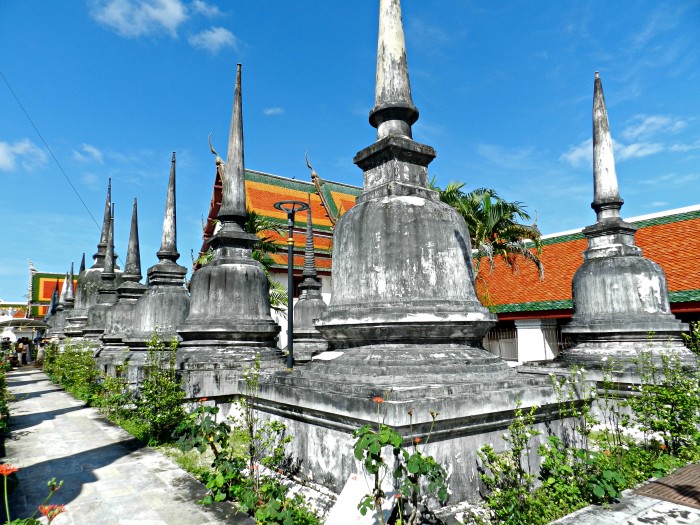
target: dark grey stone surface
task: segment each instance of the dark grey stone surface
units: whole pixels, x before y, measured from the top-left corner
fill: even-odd
[[[209,242],[214,252],[212,260],[193,274],[190,286],[191,303],[188,317],[177,330],[183,342],[178,352],[178,364],[189,382],[198,391],[205,390],[210,373],[205,371],[217,368],[240,368],[252,365],[256,355],[260,355],[264,366],[281,367],[281,354],[276,347],[276,339],[280,329],[270,315],[268,279],[260,263],[252,258],[252,247],[258,239],[255,234],[246,233],[243,228],[247,215],[245,200],[241,78],[240,63],[237,69],[233,108],[226,163],[217,156],[217,169],[222,181],[222,200],[218,217],[221,227]]]
[[[175,263],[180,255],[177,250],[176,213],[176,189],[175,185],[176,163],[175,153],[173,153],[166,202],[161,246],[157,254],[159,262],[148,269],[148,289],[135,303],[133,309],[133,324],[130,332],[122,336],[122,341],[133,350],[145,350],[148,342],[156,334],[165,342],[177,337],[177,329],[186,318],[189,311],[190,297],[183,284],[187,269]]]
[[[314,325],[314,321],[320,318],[325,313],[327,306],[322,297],[321,291],[322,285],[317,275],[315,263],[311,208],[309,207],[307,214],[307,224],[303,275],[304,279],[299,286],[301,293],[297,302],[294,306],[294,357],[295,363],[307,362],[315,355],[326,350],[329,345]]]
[[[689,328],[671,314],[665,274],[659,265],[643,257],[634,240],[636,227],[621,220],[620,211],[624,201],[620,198],[613,154],[611,137],[601,80],[596,72],[593,109],[594,200],[591,207],[596,211],[596,223],[582,230],[588,241],[588,248],[584,253],[584,262],[574,275],[572,286],[574,313],[571,321],[562,329],[562,333],[574,341],[576,346],[564,351],[558,360],[565,364],[584,364],[589,367],[599,367],[603,357],[614,359],[619,365],[630,369],[634,367],[634,359],[642,352],[651,352],[657,361],[664,355],[676,355],[688,366],[695,365],[692,353],[683,345],[681,333]]]

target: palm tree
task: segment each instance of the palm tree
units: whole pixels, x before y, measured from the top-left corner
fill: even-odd
[[[475,276],[478,276],[481,262],[484,257],[489,260],[491,272],[495,267],[495,259],[499,256],[512,268],[516,270],[519,256],[536,265],[541,280],[544,279],[544,267],[538,256],[541,254],[541,234],[535,223],[527,225],[519,221],[530,221],[530,216],[521,202],[506,202],[491,188],[478,188],[469,192],[463,192],[464,182],[450,182],[444,190],[437,187],[433,178],[430,185],[432,189],[439,192],[441,200],[456,209],[465,219],[471,238],[472,248],[478,251],[475,267]]]

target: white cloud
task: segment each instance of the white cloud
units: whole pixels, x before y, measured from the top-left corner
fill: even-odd
[[[221,49],[229,47],[237,49],[239,45],[239,39],[230,31],[222,27],[213,27],[209,29],[193,35],[188,38],[189,43],[196,48],[204,49],[214,54],[218,53]]]
[[[687,126],[687,122],[681,118],[662,115],[637,115],[631,119],[631,124],[622,132],[622,136],[626,139],[632,141],[642,139],[647,139],[656,134],[665,133],[677,133],[683,130]]]
[[[87,143],[83,143],[80,147],[83,153],[73,150],[73,158],[81,162],[89,162],[91,159],[103,165],[103,153],[97,148]]]
[[[131,38],[152,34],[158,34],[164,31],[173,37],[177,37],[177,31],[180,25],[187,20],[188,16],[186,7],[181,0],[94,0],[90,15],[98,22],[124,37]]]
[[[44,151],[31,141],[26,139],[12,143],[0,141],[0,171],[15,171],[18,161],[26,171],[30,171],[38,166],[42,166],[46,163],[47,157]]]
[[[613,140],[614,155],[616,160],[622,161],[634,158],[640,158],[652,155],[660,152],[664,150],[664,145],[657,143],[634,143],[626,145]]]
[[[680,143],[674,144],[669,147],[669,150],[673,152],[687,152],[696,150],[700,150],[700,140],[699,140],[692,144],[688,144]]]
[[[205,16],[214,17],[221,16],[221,12],[217,6],[211,5],[201,0],[194,0],[192,3],[192,9],[196,12]]]
[[[284,113],[285,111],[283,108],[279,107],[268,107],[263,110],[263,114],[267,116],[271,116],[280,115]]]
[[[574,167],[580,167],[586,165],[592,165],[592,139],[589,138],[576,146],[572,146],[569,150],[561,155],[559,159],[568,163]]]
[[[623,161],[635,158],[640,158],[648,156],[664,151],[664,144],[643,142],[628,144],[621,143],[613,139],[613,147],[614,157],[616,161]],[[560,161],[564,161],[574,167],[592,166],[592,158],[593,154],[592,139],[588,139],[577,145],[573,146],[559,157]]]
[[[665,207],[669,205],[669,203],[664,201],[653,201],[649,204],[653,207]]]
[[[700,178],[700,174],[696,173],[692,173],[681,175],[674,173],[669,173],[653,178],[640,181],[644,184],[652,186],[659,186],[663,187],[685,185],[694,181]]]

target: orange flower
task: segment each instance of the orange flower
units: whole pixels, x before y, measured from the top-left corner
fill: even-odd
[[[44,517],[45,515],[48,519],[48,522],[51,523],[57,516],[66,511],[65,505],[55,505],[43,505],[39,506],[39,510]]]
[[[208,399],[207,397],[203,397],[199,399],[199,402],[202,403],[207,401]]]
[[[604,454],[609,455],[611,455],[611,452],[608,450],[604,450]]]
[[[421,442],[421,438],[417,437],[415,437],[413,441],[416,445],[417,444]]]
[[[8,476],[13,473],[18,471],[20,469],[9,464],[3,464],[1,465],[0,466],[0,474],[4,476]]]
[[[665,450],[667,448],[666,445],[662,444],[660,444],[659,447],[661,450]]]
[[[378,396],[371,399],[375,402],[375,403],[380,404],[384,402],[385,401],[384,398]]]

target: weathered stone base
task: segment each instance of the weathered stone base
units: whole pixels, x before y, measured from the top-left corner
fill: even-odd
[[[316,355],[320,354],[328,349],[328,343],[318,332],[314,333],[316,337],[313,337],[314,334],[300,334],[302,337],[297,338],[297,333],[295,332],[294,344],[293,349],[295,365],[309,362]]]
[[[502,432],[513,422],[517,402],[521,402],[524,410],[534,405],[539,407],[536,417],[537,426],[544,436],[551,432],[558,432],[560,422],[557,404],[547,379],[513,373],[499,380],[481,381],[462,376],[462,382],[437,380],[433,383],[408,382],[386,393],[382,386],[355,382],[359,375],[345,376],[346,381],[321,381],[316,377],[307,379],[315,362],[290,373],[273,375],[263,378],[256,406],[261,412],[284,422],[294,439],[291,444],[293,459],[298,462],[300,474],[339,493],[351,474],[362,473],[362,466],[353,456],[354,430],[366,424],[377,425],[378,418],[404,435],[407,444],[417,437],[426,445],[425,452],[434,456],[447,470],[452,494],[450,503],[479,500],[480,484],[477,450],[489,442],[498,450],[503,450]],[[380,404],[372,400],[376,396],[386,397],[386,401]],[[433,426],[430,412],[438,413]]]
[[[188,342],[180,347],[177,352],[176,365],[178,372],[182,378],[184,387],[188,398],[193,399],[204,397],[213,398],[224,398],[238,395],[241,387],[239,381],[243,376],[244,372],[253,368],[257,357],[260,362],[260,370],[263,375],[267,373],[286,370],[285,357],[281,351],[275,347],[250,345],[242,346],[224,345],[221,341],[210,341],[199,344]]]
[[[564,350],[554,362],[568,368],[575,365],[582,366],[592,371],[601,369],[610,359],[615,365],[615,369],[623,371],[633,377],[638,376],[636,361],[642,354],[648,354],[651,358],[651,362],[659,368],[662,364],[662,356],[677,356],[682,366],[693,368],[697,366],[696,357],[682,342],[678,336],[664,339],[639,334],[638,340],[633,340],[628,336],[624,338],[613,335],[609,336],[599,336],[593,340],[581,341],[572,348]],[[641,382],[638,378],[629,382],[637,383]]]

